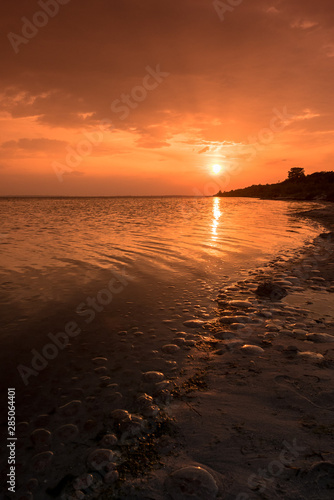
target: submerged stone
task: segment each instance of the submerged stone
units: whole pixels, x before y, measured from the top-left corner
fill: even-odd
[[[166,485],[168,492],[173,500],[212,500],[216,499],[218,492],[218,487],[216,482],[212,475],[207,471],[200,467],[189,466],[178,470],[172,473],[166,482]]]

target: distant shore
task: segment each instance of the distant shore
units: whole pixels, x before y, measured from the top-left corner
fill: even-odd
[[[261,185],[253,185],[245,188],[228,191],[220,191],[213,197],[248,197],[273,200],[322,201],[334,202],[334,172],[317,172],[309,175],[302,174],[299,178],[289,178],[280,183]]]

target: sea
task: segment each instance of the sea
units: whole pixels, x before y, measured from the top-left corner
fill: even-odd
[[[143,343],[149,335],[167,337],[171,330],[182,329],[183,321],[193,318],[212,318],[215,313],[215,298],[219,290],[246,276],[250,270],[264,265],[272,258],[286,259],[321,232],[322,228],[318,223],[298,216],[297,212],[320,206],[316,203],[262,200],[239,198],[191,197],[122,197],[118,198],[0,198],[1,221],[0,240],[0,297],[2,361],[1,366],[6,372],[11,369],[15,379],[19,363],[30,363],[33,349],[42,349],[51,334],[63,331],[69,322],[75,322],[87,335],[79,340],[91,346],[111,345],[119,331],[129,331],[136,328],[143,333]]]

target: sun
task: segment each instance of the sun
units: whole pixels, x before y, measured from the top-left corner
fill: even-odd
[[[217,164],[216,164],[212,166],[212,171],[214,174],[218,174],[220,173],[222,169],[221,165]]]

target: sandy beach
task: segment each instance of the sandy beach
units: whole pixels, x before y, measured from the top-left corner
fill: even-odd
[[[164,319],[165,333],[158,335],[155,327],[148,330],[143,344],[144,333],[136,326],[119,331],[116,339],[94,345],[93,335],[73,337],[53,369],[41,371],[38,377],[32,377],[27,390],[20,395],[17,453],[18,461],[19,499],[110,499],[196,500],[301,499],[332,499],[334,484],[333,412],[334,326],[334,286],[333,205],[305,212],[298,217],[312,217],[328,229],[292,258],[277,256],[265,266],[251,270],[245,279],[232,284],[223,282],[213,304],[213,314],[208,319],[199,305],[194,318],[184,317],[182,330],[175,326],[175,319]],[[264,281],[274,283],[288,293],[281,299],[259,297],[255,292]],[[93,329],[106,324],[101,318]]]

